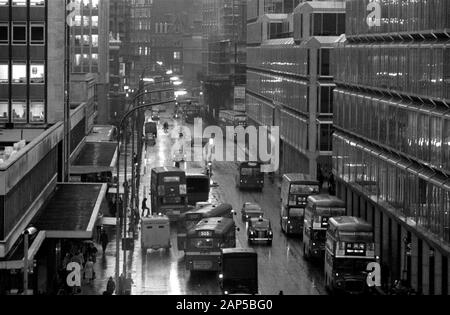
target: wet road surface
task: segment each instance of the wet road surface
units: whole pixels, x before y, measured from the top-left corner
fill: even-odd
[[[254,202],[260,204],[265,212],[265,216],[271,220],[274,237],[272,246],[260,245],[251,245],[258,252],[259,280],[259,286],[260,294],[268,295],[277,294],[282,290],[285,295],[311,295],[326,294],[324,287],[323,262],[317,263],[306,262],[303,258],[302,242],[297,238],[286,237],[281,231],[279,222],[280,202],[279,183],[267,181],[263,192],[239,191],[236,187],[235,178],[237,174],[237,164],[233,162],[213,162],[213,181],[219,185],[211,189],[211,201],[230,203],[238,213],[235,220],[239,229],[237,233],[237,247],[247,247],[246,228],[241,219],[241,208],[244,202]],[[172,226],[171,237],[172,249],[166,250],[142,252],[139,239],[135,243],[135,250],[127,253],[127,272],[131,272],[134,281],[132,295],[198,295],[221,294],[218,284],[217,273],[205,272],[190,273],[185,267],[184,260],[184,253],[177,250],[176,226]],[[147,148],[144,155],[140,201],[144,195],[148,196],[150,184],[150,172],[153,167],[173,165],[171,149],[176,140],[172,139],[172,133],[166,134],[160,130],[156,146]],[[105,290],[107,278],[114,276],[116,250],[113,230],[110,230],[111,241],[104,256],[100,253],[96,266],[97,279],[92,286],[82,289],[87,294],[100,294]],[[202,167],[203,163],[199,162],[190,162],[184,167],[197,169]],[[180,126],[178,122],[171,122],[171,130],[178,130]],[[123,268],[123,251],[121,253],[121,273]],[[162,117],[161,127],[164,121],[170,121],[168,117]]]

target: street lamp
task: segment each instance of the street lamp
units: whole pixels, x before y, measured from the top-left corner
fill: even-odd
[[[30,227],[23,231],[24,241],[24,257],[23,278],[23,285],[24,295],[28,295],[28,272],[29,264],[28,260],[29,240],[29,236],[34,234],[38,232],[36,228],[31,226],[32,227]]]

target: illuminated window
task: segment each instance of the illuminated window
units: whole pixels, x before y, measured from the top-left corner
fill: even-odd
[[[26,102],[24,101],[13,101],[12,104],[12,118],[13,122],[26,122],[27,120],[27,109]]]
[[[25,63],[14,63],[12,67],[12,83],[20,83],[24,84],[27,83],[27,68]]]
[[[0,121],[8,121],[9,119],[9,109],[8,102],[6,101],[0,101]]]
[[[42,64],[34,63],[30,65],[30,83],[39,84],[43,84],[45,81],[45,68],[44,64]]]
[[[174,59],[176,60],[180,60],[181,58],[181,52],[177,51],[175,51],[174,54]]]
[[[13,0],[12,2],[13,6],[26,6],[27,2],[26,0]]]
[[[45,6],[45,0],[30,0],[30,6]]]
[[[0,63],[0,83],[9,83],[9,65],[4,63]]]
[[[30,122],[33,123],[41,123],[45,122],[45,105],[43,101],[31,101],[30,108]]]

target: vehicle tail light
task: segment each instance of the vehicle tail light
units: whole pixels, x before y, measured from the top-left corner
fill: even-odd
[[[180,185],[180,194],[186,194],[187,192],[187,186],[185,185]]]
[[[165,190],[163,185],[159,185],[161,186],[158,186],[158,196],[164,196],[165,194]]]

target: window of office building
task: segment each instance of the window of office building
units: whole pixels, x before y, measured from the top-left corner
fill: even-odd
[[[9,4],[9,0],[0,0],[0,7],[3,6],[7,6]]]
[[[45,106],[43,101],[31,101],[30,108],[30,122],[33,123],[41,123],[45,122]]]
[[[45,67],[43,63],[34,63],[30,65],[30,83],[41,84],[45,82]]]
[[[320,98],[318,112],[322,114],[332,114],[333,112],[333,91],[334,87],[332,86],[320,86],[319,88],[319,92]]]
[[[13,6],[26,6],[27,2],[27,0],[13,0],[12,2]]]
[[[180,60],[181,58],[181,52],[177,51],[175,51],[174,54],[174,59],[176,60]]]
[[[8,102],[6,101],[0,101],[0,121],[4,122],[9,120],[9,109]]]
[[[320,151],[332,151],[332,124],[320,124],[320,141],[319,145]]]
[[[30,27],[30,38],[31,44],[41,45],[44,44],[44,39],[45,41],[44,35],[45,31],[43,30],[45,29],[44,25],[32,24]]]
[[[13,44],[26,44],[27,38],[27,28],[25,23],[14,23],[13,26]]]
[[[27,68],[25,63],[14,63],[12,66],[12,83],[20,83],[24,84],[27,83]]]
[[[0,44],[8,44],[9,42],[9,28],[8,24],[5,24],[1,23],[0,26]]]
[[[30,0],[30,6],[45,6],[45,0]]]
[[[8,83],[9,81],[9,65],[6,63],[0,63],[0,83]]]
[[[330,49],[320,49],[320,55],[318,68],[319,70],[319,75],[325,76],[329,76],[330,74]]]
[[[26,102],[24,101],[13,101],[12,104],[12,118],[13,122],[26,122],[27,120],[27,109]]]

